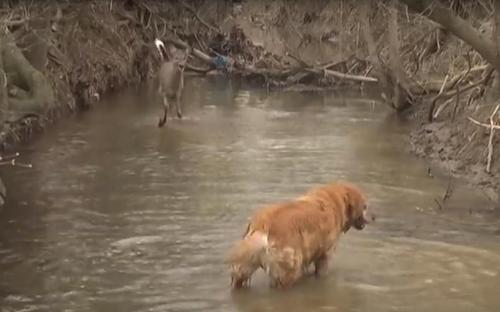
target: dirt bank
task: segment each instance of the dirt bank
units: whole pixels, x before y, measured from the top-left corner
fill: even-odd
[[[71,113],[88,109],[105,93],[130,85],[135,85],[154,77],[159,60],[152,41],[157,37],[181,47],[189,46],[192,56],[186,70],[199,74],[216,73],[255,82],[264,87],[279,89],[324,89],[346,85],[356,88],[379,85],[386,102],[396,109],[410,108],[419,122],[411,137],[415,152],[437,162],[455,174],[469,177],[472,183],[499,189],[500,164],[495,163],[500,153],[493,148],[489,173],[485,173],[488,151],[489,130],[472,123],[467,116],[486,123],[494,105],[482,96],[490,86],[489,71],[481,56],[463,42],[424,17],[398,6],[396,11],[382,1],[367,11],[356,1],[184,1],[180,2],[127,0],[129,1],[49,2],[17,1],[3,2],[0,6],[1,27],[7,35],[2,36],[0,66],[4,73],[0,90],[0,123],[2,127],[0,142],[4,153],[29,138],[48,124]],[[474,7],[453,9],[482,32],[492,34],[491,11]],[[457,102],[450,101],[454,92],[477,82],[481,82],[466,92],[456,92]],[[432,123],[427,118],[431,102],[435,104]],[[440,90],[446,97],[433,101]],[[493,145],[500,143],[494,136]]]
[[[490,172],[487,171],[488,163],[488,149],[490,132],[487,128],[477,125],[470,121],[470,116],[489,125],[489,117],[497,105],[482,102],[480,107],[471,108],[454,116],[447,116],[432,123],[426,123],[427,111],[417,112],[418,126],[411,132],[410,139],[413,151],[418,155],[425,158],[441,167],[452,175],[463,179],[472,185],[480,187],[491,200],[498,203],[500,194],[500,164],[498,164],[500,153],[497,148],[500,144],[499,136],[494,136],[492,142],[493,150],[491,156]]]

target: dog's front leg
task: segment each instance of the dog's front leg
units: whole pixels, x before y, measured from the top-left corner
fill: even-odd
[[[326,253],[322,255],[319,258],[314,261],[315,271],[316,272],[314,272],[317,277],[323,276],[327,274],[329,267],[329,260],[330,258],[328,254]]]

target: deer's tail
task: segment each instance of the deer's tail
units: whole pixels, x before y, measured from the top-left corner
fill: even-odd
[[[156,38],[154,41],[155,45],[159,52],[161,57],[162,57],[162,60],[168,60],[168,54],[165,45],[160,39]]]

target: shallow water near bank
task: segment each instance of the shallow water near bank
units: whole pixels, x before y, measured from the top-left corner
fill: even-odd
[[[445,173],[436,172],[430,177],[425,163],[409,154],[407,143],[408,125],[390,114],[386,107],[367,97],[350,93],[272,93],[241,88],[220,80],[189,79],[187,83],[183,120],[170,120],[164,129],[156,128],[160,109],[156,98],[147,92],[128,91],[110,98],[92,111],[60,123],[35,142],[21,149],[22,159],[31,161],[35,168],[2,168],[2,174],[9,189],[7,204],[0,216],[0,311],[381,311],[498,311],[500,298],[497,294],[500,281],[500,217],[483,193],[469,189],[459,181],[452,181],[454,193],[440,210],[435,201],[443,196],[450,182]],[[322,279],[307,278],[292,289],[284,291],[269,290],[265,275],[259,272],[249,290],[230,292],[228,272],[222,263],[225,251],[242,235],[248,217],[261,205],[298,196],[309,188],[336,179],[350,180],[364,189],[378,218],[376,223],[361,231],[352,230],[342,238],[329,275]]]

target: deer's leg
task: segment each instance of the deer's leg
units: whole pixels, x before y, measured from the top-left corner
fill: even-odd
[[[163,116],[159,121],[158,126],[161,127],[166,123],[167,119],[168,112],[169,106],[168,100],[166,96],[164,94],[163,96]]]
[[[179,95],[177,96],[176,97],[176,103],[177,117],[180,119],[182,119],[182,113],[181,108],[180,95]]]

